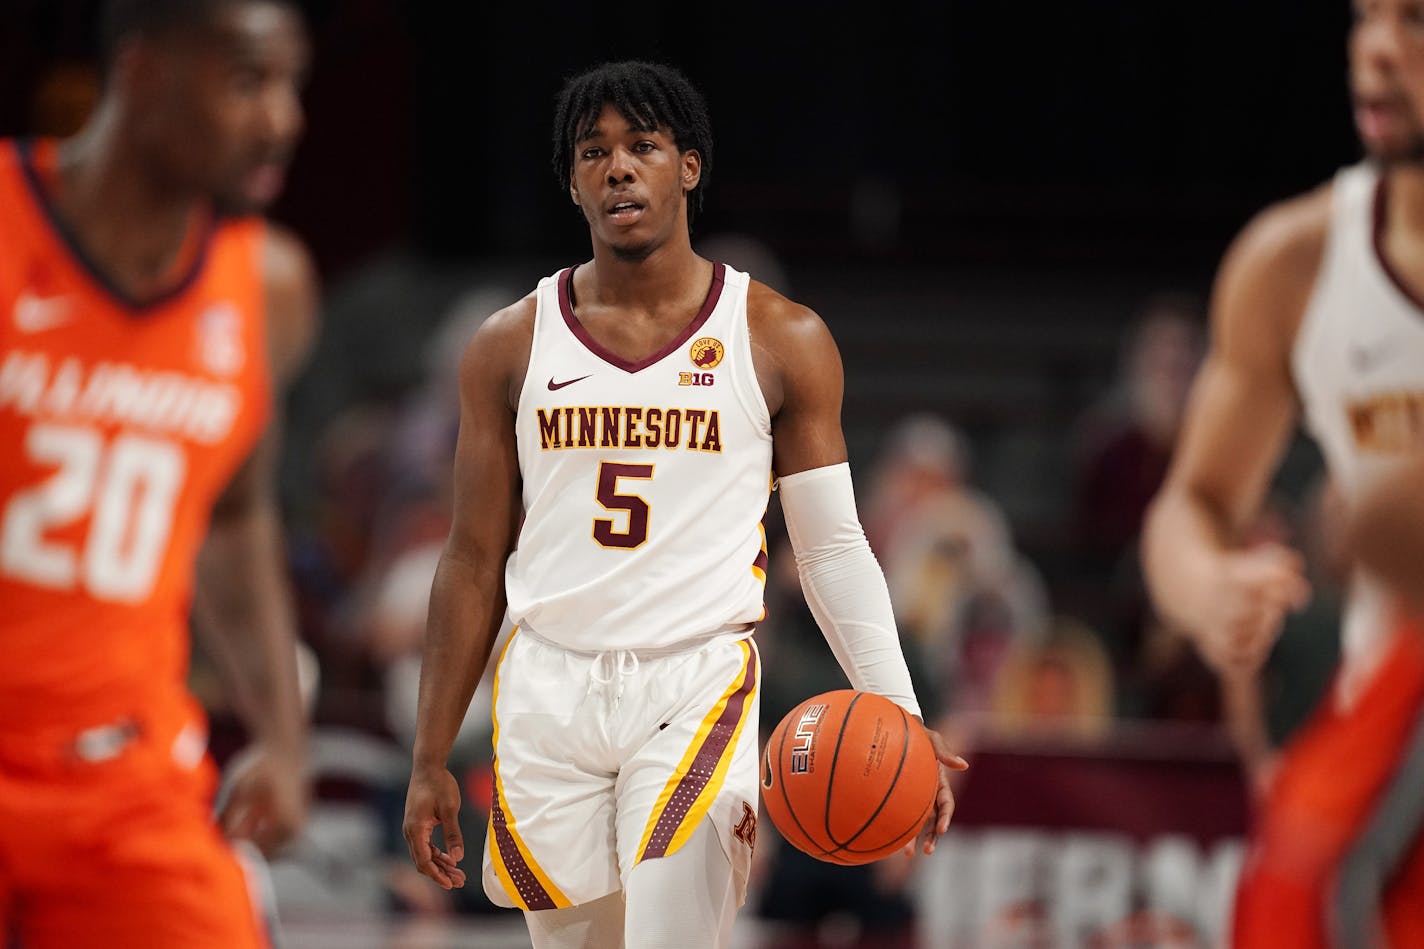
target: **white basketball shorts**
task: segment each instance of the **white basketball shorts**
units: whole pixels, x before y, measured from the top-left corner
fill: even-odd
[[[485,893],[498,905],[534,910],[578,905],[620,890],[634,866],[678,851],[704,819],[710,820],[723,846],[742,901],[754,843],[758,797],[759,656],[748,636],[722,636],[678,650],[579,652],[558,647],[525,630],[512,635],[495,670],[494,703],[495,794],[484,856]]]

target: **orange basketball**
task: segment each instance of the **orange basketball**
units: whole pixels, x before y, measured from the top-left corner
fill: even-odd
[[[763,752],[762,795],[767,814],[786,840],[802,851],[823,861],[850,865],[868,863],[894,853],[915,837],[933,813],[938,786],[938,764],[924,727],[895,703],[876,694],[847,689],[822,693],[803,702],[786,715],[772,733]]]

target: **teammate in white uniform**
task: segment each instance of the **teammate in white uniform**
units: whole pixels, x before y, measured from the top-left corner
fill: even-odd
[[[1348,505],[1424,445],[1424,140],[1424,10],[1418,0],[1360,0],[1351,37],[1351,75],[1358,128],[1371,159],[1310,194],[1266,210],[1240,236],[1223,262],[1214,298],[1214,338],[1168,480],[1149,515],[1143,546],[1148,579],[1160,610],[1192,635],[1207,660],[1228,676],[1257,670],[1268,654],[1285,614],[1310,596],[1299,555],[1276,545],[1241,548],[1237,541],[1253,517],[1300,411]],[[1400,605],[1364,568],[1356,568],[1343,626],[1342,663],[1326,703],[1287,748],[1256,828],[1236,906],[1234,946],[1372,945],[1382,933],[1395,945],[1424,945],[1424,859],[1417,841],[1424,810],[1424,647],[1402,619]]]
[[[517,626],[495,672],[496,796],[483,860],[485,888],[493,900],[524,909],[535,947],[725,947],[743,893],[756,827],[758,659],[751,637],[761,613],[767,550],[761,524],[775,476],[809,603],[854,686],[886,695],[918,715],[883,577],[858,524],[839,417],[843,380],[838,352],[820,317],[748,277],[693,253],[688,227],[711,171],[711,134],[702,98],[678,72],[641,62],[600,66],[565,85],[555,119],[554,167],[590,225],[594,259],[544,279],[534,293],[486,321],[469,346],[461,369],[462,419],[455,465],[455,519],[433,587],[405,834],[417,867],[445,887],[464,885],[464,847],[455,822],[460,793],[445,760],[506,611]],[[943,768],[937,813],[924,838],[926,852],[947,828],[953,803]],[[935,751],[948,768],[965,766],[931,730]],[[445,852],[430,843],[437,822],[445,833]]]

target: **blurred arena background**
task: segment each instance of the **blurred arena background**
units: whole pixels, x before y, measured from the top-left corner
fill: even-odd
[[[413,874],[399,834],[426,596],[445,528],[447,476],[457,410],[451,376],[464,340],[480,319],[587,252],[585,231],[548,169],[550,104],[562,78],[599,60],[639,56],[679,65],[709,96],[717,159],[694,245],[815,307],[837,335],[847,368],[845,423],[867,531],[887,573],[920,692],[970,757],[953,834],[933,858],[846,871],[798,859],[764,821],[754,893],[740,924],[745,947],[1211,946],[1220,940],[1249,807],[1249,780],[1322,688],[1334,657],[1332,506],[1311,447],[1294,449],[1259,531],[1300,544],[1311,559],[1317,599],[1283,636],[1260,693],[1216,680],[1148,610],[1135,560],[1140,515],[1162,475],[1203,339],[1211,273],[1231,236],[1257,208],[1314,184],[1357,157],[1345,90],[1346,3],[987,3],[642,5],[442,4],[393,0],[320,0],[307,4],[315,47],[306,137],[275,215],[309,240],[325,281],[322,341],[293,400],[284,479],[292,570],[311,651],[318,803],[306,834],[271,870],[287,947],[527,946],[522,922],[469,891],[451,898]],[[0,5],[0,134],[61,134],[78,124],[94,94],[93,0],[5,0]],[[803,605],[783,539],[773,532],[768,621],[757,635],[765,656],[764,728],[807,694],[840,686],[838,670]],[[459,748],[474,841],[488,802],[488,716],[478,695]],[[200,655],[192,676],[215,716],[215,753],[228,761],[244,740]]]

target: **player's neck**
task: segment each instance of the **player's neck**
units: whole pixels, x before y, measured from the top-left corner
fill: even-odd
[[[211,216],[209,204],[198,195],[167,187],[145,168],[145,159],[120,130],[116,115],[102,108],[78,136],[62,143],[49,201],[88,255],[124,290],[139,298],[159,292],[191,256],[197,232]]]
[[[607,306],[632,307],[653,310],[686,292],[691,283],[705,287],[709,263],[693,251],[688,237],[684,234],[658,247],[642,259],[632,260],[621,257],[609,246],[596,244],[587,291],[580,292],[583,298]]]
[[[1389,171],[1386,217],[1387,225],[1396,236],[1406,236],[1412,242],[1424,242],[1424,166],[1410,164],[1392,167]]]

